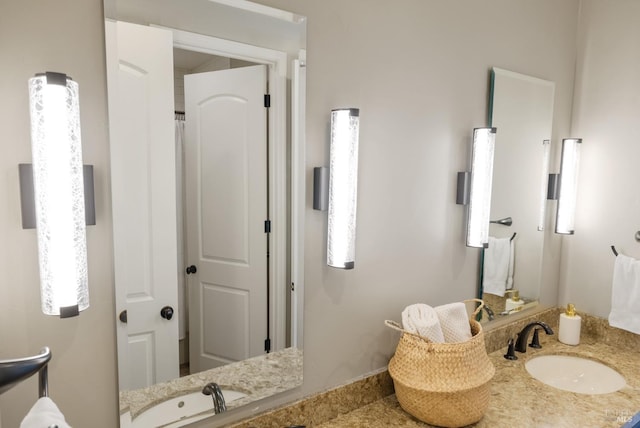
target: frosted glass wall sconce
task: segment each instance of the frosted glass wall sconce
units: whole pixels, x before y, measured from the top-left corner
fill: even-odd
[[[580,150],[582,143],[582,139],[576,138],[563,139],[562,146],[562,152],[560,174],[549,174],[548,199],[558,199],[556,219],[555,233],[562,234],[574,234],[575,228],[575,213],[579,166],[580,160]]]
[[[33,178],[41,289],[41,303],[43,314],[58,315],[62,318],[76,316],[89,306],[84,190],[84,180],[81,145],[78,91],[78,84],[64,74],[48,72],[29,79]]]
[[[356,213],[357,201],[357,181],[358,159],[359,129],[359,109],[355,108],[331,110],[330,166],[328,169],[324,167],[314,168],[314,210],[328,210],[327,257],[327,264],[332,267],[344,269],[353,269],[355,264]]]
[[[543,140],[542,146],[543,152],[542,164],[541,187],[539,201],[539,217],[537,231],[544,231],[546,215],[546,204],[548,193],[548,184],[550,153],[550,148],[551,144],[550,140]]]
[[[468,205],[466,245],[470,247],[487,247],[488,245],[493,169],[496,128],[475,128],[473,138],[471,172],[459,172],[457,187],[457,204]]]

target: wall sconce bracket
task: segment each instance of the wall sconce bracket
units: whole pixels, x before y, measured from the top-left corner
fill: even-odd
[[[35,195],[34,191],[33,172],[32,164],[19,164],[20,197],[21,207],[22,229],[36,229],[36,224]],[[85,215],[86,225],[96,225],[95,208],[94,185],[93,165],[83,165]]]
[[[557,200],[559,192],[559,183],[560,175],[557,173],[551,173],[548,177],[547,200]]]
[[[313,209],[321,211],[328,211],[329,195],[329,167],[314,167],[314,178],[313,205]]]
[[[466,171],[463,172],[458,172],[457,177],[457,187],[456,204],[463,205],[469,205],[470,195],[471,173]]]

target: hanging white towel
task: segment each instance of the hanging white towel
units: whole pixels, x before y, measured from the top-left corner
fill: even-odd
[[[507,289],[511,289],[513,285],[514,245],[513,241],[509,238],[499,238],[489,237],[489,246],[484,250],[483,273],[483,292],[503,297]]]
[[[461,302],[457,302],[439,306],[434,308],[437,314],[443,334],[445,342],[452,343],[464,342],[468,340],[472,337],[468,316],[465,304]]]
[[[56,426],[59,428],[71,428],[67,423],[64,416],[54,402],[48,397],[42,397],[35,403],[20,424],[20,428],[47,428],[52,426]]]
[[[611,326],[630,331],[636,334],[640,334],[640,290],[640,261],[624,255],[620,254],[616,257],[614,266],[611,307],[611,311],[608,319]]]
[[[424,304],[414,304],[405,308],[402,313],[402,321],[404,330],[414,333],[426,338],[435,343],[442,343],[445,341],[437,313],[431,306]]]

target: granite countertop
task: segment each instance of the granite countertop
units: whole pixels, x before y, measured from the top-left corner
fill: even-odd
[[[580,346],[568,346],[557,341],[557,336],[541,336],[542,349],[536,350],[529,348],[526,354],[518,354],[519,359],[515,361],[506,360],[503,356],[507,346],[488,354],[496,369],[496,374],[492,381],[490,405],[484,417],[472,427],[510,428],[515,426],[560,428],[565,427],[599,428],[620,427],[640,410],[640,371],[638,367],[639,358],[636,351],[603,343],[589,336],[583,336]],[[526,371],[524,364],[529,358],[547,354],[559,354],[580,356],[602,362],[618,371],[626,379],[627,385],[619,391],[607,394],[588,395],[562,391],[535,380]],[[431,426],[419,421],[403,411],[394,394],[315,426],[319,428],[398,427],[414,428]]]
[[[141,389],[120,392],[120,415],[129,411],[133,419],[143,411],[162,401],[200,390],[209,382],[217,382],[222,389],[229,389],[247,394],[247,396],[233,401],[228,404],[229,410],[292,388],[302,384],[302,351],[295,348],[287,348],[283,350],[274,352],[176,379]]]

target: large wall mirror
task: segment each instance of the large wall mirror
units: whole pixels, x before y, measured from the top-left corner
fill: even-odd
[[[545,230],[547,179],[551,141],[555,84],[549,81],[493,67],[491,71],[491,85],[489,105],[489,125],[497,128],[492,188],[490,236],[489,248],[483,249],[479,283],[479,294],[490,310],[484,313],[482,319],[487,321],[537,305],[540,294],[542,264]]]
[[[105,3],[114,236],[119,385],[122,426],[182,426],[213,415],[216,394],[211,383],[222,390],[228,408],[237,407],[302,384],[302,357],[305,63],[306,20],[303,16],[246,1],[206,0],[112,0]],[[176,398],[178,404],[166,419],[156,421],[150,409]]]

